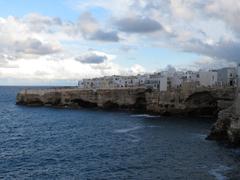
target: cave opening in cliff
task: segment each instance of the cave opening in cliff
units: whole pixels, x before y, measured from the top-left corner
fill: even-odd
[[[118,104],[111,101],[108,101],[103,104],[103,108],[108,109],[118,109],[119,107],[119,105]]]
[[[136,106],[134,108],[140,111],[145,111],[146,109],[146,100],[145,96],[141,96],[143,97],[138,97],[136,100],[136,102],[134,106]]]
[[[73,103],[75,103],[79,105],[77,106],[83,107],[92,108],[97,107],[97,104],[92,102],[87,101],[80,99],[74,99],[70,101]]]
[[[216,116],[218,112],[218,109],[217,100],[211,93],[207,92],[197,92],[199,93],[195,93],[188,97],[185,102],[186,104],[186,108],[188,112],[189,115],[194,116]]]

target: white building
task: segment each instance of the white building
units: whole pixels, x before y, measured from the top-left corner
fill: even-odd
[[[119,75],[100,77],[102,78],[85,79],[78,81],[78,87],[84,89],[96,89],[129,88],[141,87],[144,88],[150,88],[161,91],[166,91],[170,88],[176,89],[181,88],[186,85],[188,86],[195,87],[201,86],[208,87],[212,87],[216,85],[221,85],[222,87],[229,86],[237,86],[237,79],[240,78],[240,63],[237,68],[224,68],[219,70],[209,71],[204,71],[202,70],[198,72],[190,71],[185,72],[177,71],[173,69],[170,71],[165,71],[160,73],[148,74],[133,76],[119,76]],[[240,87],[240,79],[238,82]]]
[[[218,73],[215,71],[201,71],[203,70],[199,71],[198,76],[198,78],[200,86],[211,87],[217,84],[218,78]]]
[[[143,75],[137,75],[138,86],[143,87],[145,86],[145,84],[150,77],[150,75],[149,74],[145,74]]]
[[[84,79],[80,81],[78,81],[78,87],[82,89],[90,89],[94,88],[94,80],[92,79]]]
[[[191,71],[187,71],[185,74],[185,80],[188,82],[194,82],[198,81],[198,73],[196,72]]]
[[[179,72],[175,72],[174,75],[169,77],[168,75],[168,83],[169,87],[174,88],[179,88],[181,87],[184,80],[185,74],[186,73],[182,72],[178,71]]]
[[[84,88],[83,81],[84,80],[79,80],[78,83],[78,88],[82,88],[80,89]]]
[[[145,83],[146,88],[150,88],[161,91],[167,91],[168,83],[167,78],[166,76],[162,76],[161,73],[153,73],[155,74],[151,74],[148,79]]]
[[[237,72],[236,68],[224,68],[217,70],[218,76],[218,82],[223,86],[235,86],[236,82],[236,78]]]

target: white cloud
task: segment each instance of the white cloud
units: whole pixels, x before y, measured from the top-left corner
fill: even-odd
[[[138,74],[142,74],[146,72],[145,68],[142,66],[138,64],[133,65],[130,69],[130,72],[128,73],[136,75]]]
[[[147,71],[142,66],[138,64],[128,68],[124,68],[114,63],[115,56],[108,54],[124,53],[118,50],[121,48],[126,52],[133,47],[148,48],[154,46],[172,48],[176,50],[198,54],[204,57],[203,60],[196,62],[195,66],[203,66],[219,64],[224,64],[224,62],[240,62],[240,26],[238,22],[240,21],[240,2],[233,0],[150,0],[90,0],[88,1],[79,1],[78,8],[83,12],[78,19],[74,22],[63,20],[57,17],[51,17],[33,13],[18,18],[11,16],[4,18],[0,18],[0,59],[1,77],[21,78],[34,79],[67,79],[89,77],[94,77],[104,75],[127,73],[135,74]],[[108,11],[107,17],[97,19],[89,12],[94,7],[100,7]],[[104,49],[110,52],[93,51],[86,51],[86,49],[100,47],[102,42],[111,43],[116,43],[109,48]],[[97,41],[98,46],[95,46]]]

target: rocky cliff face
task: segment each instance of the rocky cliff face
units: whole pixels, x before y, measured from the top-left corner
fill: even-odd
[[[149,91],[145,89],[123,89],[95,90],[97,91],[89,90],[81,90],[76,88],[74,89],[60,89],[38,90],[27,90],[20,92],[17,96],[16,104],[19,104],[33,106],[46,106],[69,107],[95,107],[107,109],[123,109],[143,111],[165,115],[179,115],[202,116],[210,116],[219,117],[212,129],[208,139],[221,140],[228,142],[234,145],[240,145],[240,95],[233,106],[235,95],[234,90],[209,90],[183,91],[179,90],[175,91],[160,92],[154,91]]]
[[[236,146],[239,147],[240,145],[240,96],[239,94],[235,101],[235,103],[231,106],[219,112],[217,121],[214,125],[207,139],[214,140],[222,141],[232,146]]]
[[[95,91],[91,90],[69,89],[51,89],[49,90],[27,90],[20,92],[17,96],[16,104],[19,104],[33,106],[48,106],[71,107],[94,107],[107,108],[109,109],[114,108],[137,109],[141,109],[145,110],[146,103],[145,100],[145,89],[129,89],[107,90],[99,90]]]
[[[172,115],[177,115],[200,116],[217,116],[217,114],[220,110],[224,109],[230,105],[232,105],[233,97],[234,99],[234,94],[232,90],[228,91],[214,91],[216,90],[211,91],[207,90],[191,91],[183,91],[180,90],[176,91],[156,92],[146,93],[146,107],[147,111],[161,114]]]
[[[89,90],[81,90],[76,88],[74,89],[60,89],[38,90],[27,90],[20,92],[17,96],[17,104],[30,105],[34,106],[37,105],[54,106],[87,107],[97,107],[110,109],[113,108],[134,109],[139,110],[145,110],[149,112],[161,114],[172,114],[176,115],[180,114],[185,115],[194,115],[199,116],[204,115],[215,116],[220,109],[224,109],[224,106],[228,106],[229,103],[232,103],[233,96],[231,92],[227,92],[228,96],[222,96],[226,91],[197,91],[193,92],[189,91],[168,91],[164,92],[154,91],[149,91],[145,89],[137,88],[135,89],[131,88],[127,89],[95,90],[97,91]]]

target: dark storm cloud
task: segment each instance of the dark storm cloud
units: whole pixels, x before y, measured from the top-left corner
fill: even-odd
[[[44,55],[56,53],[60,51],[62,51],[57,47],[53,47],[55,46],[47,43],[44,43],[37,39],[30,38],[24,41],[16,41],[14,45],[16,52],[21,53],[27,54]]]
[[[228,41],[220,41],[214,44],[206,44],[199,40],[192,40],[188,43],[187,47],[185,44],[184,49],[187,51],[193,52],[211,57],[213,58],[220,59],[228,60],[229,61],[240,62],[240,42]]]
[[[107,56],[103,55],[98,55],[94,53],[90,54],[89,55],[76,57],[75,60],[85,64],[100,64],[104,62],[106,59],[107,61]]]
[[[133,33],[149,33],[161,30],[163,29],[161,24],[155,20],[149,18],[135,17],[133,18],[124,18],[116,21],[115,23],[119,30],[124,32]]]
[[[99,30],[94,33],[93,34],[89,39],[92,40],[104,41],[109,42],[118,42],[120,40],[118,36],[118,33],[115,31],[105,32],[101,30]]]

